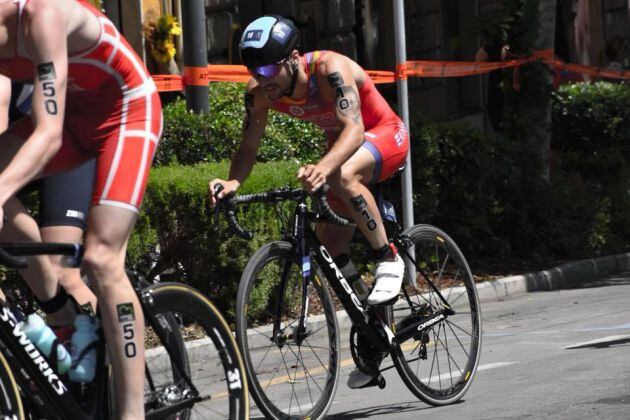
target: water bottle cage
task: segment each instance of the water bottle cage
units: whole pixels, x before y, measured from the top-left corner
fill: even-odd
[[[72,363],[71,369],[76,369],[79,365],[88,352],[94,349],[97,349],[98,344],[98,340],[94,340],[82,350],[80,354],[76,358],[73,358]]]

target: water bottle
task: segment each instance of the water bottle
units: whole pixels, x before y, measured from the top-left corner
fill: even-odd
[[[20,324],[22,330],[30,341],[43,353],[50,359],[53,345],[58,338],[51,329],[39,315],[34,313],[27,316]],[[67,350],[61,343],[57,342],[56,346],[57,356],[57,373],[62,374],[67,373],[71,366],[71,357]],[[54,367],[54,361],[51,362]]]
[[[88,348],[99,340],[97,332],[98,324],[98,320],[86,314],[78,314],[75,320],[75,331],[72,336],[72,358],[74,362],[68,376],[70,380],[74,382],[89,383],[94,379],[97,360],[97,354],[96,347]]]
[[[348,255],[344,253],[337,256],[334,260],[340,271],[350,284],[359,300],[363,303],[369,295],[369,290],[367,286],[353,264]]]

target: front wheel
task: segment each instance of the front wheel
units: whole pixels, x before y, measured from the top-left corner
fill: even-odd
[[[397,332],[410,324],[411,320],[423,319],[444,308],[443,302],[434,289],[429,286],[428,279],[437,288],[455,313],[444,320],[437,322],[400,345],[391,354],[395,365],[401,377],[410,390],[423,401],[432,405],[447,405],[458,401],[469,389],[478,366],[481,344],[481,312],[474,280],[464,256],[453,240],[440,230],[430,225],[416,225],[404,231],[397,245],[406,262],[415,260],[415,269],[411,277],[407,269],[404,285],[405,299],[394,306],[390,313],[394,320]]]
[[[319,419],[325,416],[331,405],[335,394],[340,366],[340,346],[335,309],[323,275],[316,263],[311,261],[311,280],[307,284],[305,306],[303,293],[302,262],[288,242],[272,242],[259,249],[249,261],[242,275],[237,297],[236,314],[236,331],[253,397],[258,407],[268,419]],[[299,318],[306,314],[306,330],[299,328]]]
[[[143,290],[140,294],[147,324],[145,339],[146,353],[145,408],[147,417],[174,419],[249,419],[248,389],[241,357],[232,334],[226,322],[212,303],[195,289],[179,283],[158,283]]]

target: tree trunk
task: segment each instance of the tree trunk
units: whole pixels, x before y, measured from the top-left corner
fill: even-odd
[[[575,24],[575,39],[578,63],[586,65],[599,66],[603,65],[603,52],[605,47],[602,10],[602,0],[578,0],[577,5]]]
[[[536,108],[537,118],[534,120],[538,123],[533,125],[529,139],[532,146],[539,150],[542,168],[542,177],[549,182],[550,170],[550,154],[551,122],[551,98],[549,94],[545,93],[546,97],[541,99],[540,106]],[[536,47],[537,50],[553,50],[555,38],[556,0],[539,0],[539,10],[540,22]],[[547,72],[543,77],[542,81],[546,86],[545,92],[550,92],[553,81],[552,72]]]

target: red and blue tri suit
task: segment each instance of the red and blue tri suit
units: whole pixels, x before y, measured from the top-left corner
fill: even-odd
[[[377,183],[389,178],[405,164],[409,146],[408,136],[404,123],[394,112],[379,92],[368,75],[364,74],[363,83],[359,90],[362,118],[365,130],[365,138],[361,147],[365,148],[374,156],[376,163],[372,183]],[[336,116],[333,103],[324,99],[320,94],[317,77],[318,60],[329,51],[316,51],[305,54],[302,58],[308,79],[308,93],[305,99],[299,102],[284,98],[273,102],[273,108],[278,111],[312,123],[323,129],[327,140],[327,150],[329,150],[337,139],[341,131],[340,123]]]

